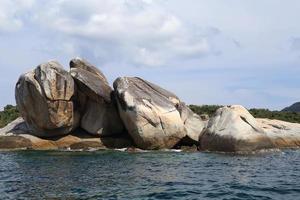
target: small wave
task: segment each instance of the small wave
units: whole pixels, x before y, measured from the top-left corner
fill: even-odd
[[[226,154],[239,155],[256,155],[261,154],[274,153],[278,152],[285,153],[281,150],[283,149],[275,148],[271,148],[273,149],[265,149],[250,151],[241,151],[233,152],[217,151],[212,151],[206,150],[201,152],[212,153]]]
[[[165,149],[161,151],[168,152],[182,152],[182,150],[180,149]]]
[[[136,148],[135,149],[125,148],[118,148],[113,150],[116,150],[114,151],[129,152],[141,153],[148,152],[182,152],[182,150],[180,149],[170,149],[154,150],[144,150]]]
[[[119,151],[124,152],[128,149],[126,148],[120,148],[118,149],[114,149],[115,151]]]
[[[74,149],[72,149],[69,147],[61,149],[60,149],[57,151],[70,152],[90,152],[99,151],[103,149],[89,147],[89,148]]]

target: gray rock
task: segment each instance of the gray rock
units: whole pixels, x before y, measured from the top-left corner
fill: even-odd
[[[78,126],[79,118],[79,113],[74,108],[73,102],[71,100],[74,93],[74,82],[71,76],[67,72],[63,70],[60,64],[51,60],[50,62],[42,64],[33,71],[28,72],[20,77],[16,85],[15,92],[16,101],[20,112],[22,116],[27,123],[34,131],[35,135],[43,137],[50,137],[67,134]]]
[[[104,136],[109,136],[118,134],[122,134],[125,130],[122,122],[118,113],[117,107],[114,101],[113,96],[113,91],[109,85],[105,77],[102,72],[83,59],[77,58],[70,61],[70,72],[75,81],[78,88],[78,93],[82,96],[78,98],[80,105],[85,105],[82,110],[81,127],[90,133],[95,135]]]
[[[262,119],[258,118],[257,121],[267,135],[272,141],[275,147],[278,148],[296,148],[300,147],[300,124],[298,123],[292,123],[279,120],[271,119]]]
[[[78,89],[91,99],[95,101],[102,102],[103,100],[109,103],[111,102],[111,94],[112,90],[108,83],[104,82],[102,78],[100,78],[97,74],[93,74],[89,71],[78,68],[71,68],[70,72],[76,83],[78,87]]]
[[[95,135],[104,136],[108,136],[121,134],[125,132],[124,126],[122,121],[121,120],[116,107],[113,102],[109,103],[103,102],[102,103],[93,101],[94,100],[88,100],[85,110],[85,111],[82,115],[81,123],[81,127],[90,133]]]
[[[166,90],[156,85],[142,79],[134,77],[124,77],[122,78],[118,78],[114,83],[114,88],[117,96],[117,100],[121,117],[129,133],[138,147],[144,149],[156,149],[171,148],[179,142],[182,138],[186,136],[186,130],[177,107],[180,102],[177,96]]]
[[[209,120],[207,128],[201,138],[201,150],[220,151],[229,152],[246,151],[250,151],[268,148],[273,148],[274,146],[271,140],[267,135],[260,125],[256,120],[244,107],[238,105],[228,106],[218,109],[213,117]]]
[[[189,107],[184,104],[186,103],[181,102],[177,107],[178,110],[187,132],[187,136],[191,141],[192,139],[192,143],[197,144],[199,143],[199,140],[202,135],[203,134],[208,122],[207,120],[203,120],[200,116],[194,113]]]
[[[84,59],[78,57],[73,59],[70,62],[70,67],[71,69],[75,68],[76,69],[81,69],[90,72],[90,73],[95,75],[101,79],[102,81],[108,85],[109,85],[107,80],[103,73],[96,67],[94,66]]]
[[[24,120],[22,117],[18,117],[18,118],[8,124],[4,127],[0,129],[0,136],[7,136],[11,135],[24,134],[33,133],[34,129],[33,131]]]

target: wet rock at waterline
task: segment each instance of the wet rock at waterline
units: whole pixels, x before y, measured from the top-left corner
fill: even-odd
[[[96,137],[89,134],[84,131],[77,129],[73,131],[68,135],[64,136],[59,136],[51,138],[40,138],[31,134],[25,121],[21,118],[18,118],[12,122],[5,127],[0,130],[0,149],[5,149],[10,150],[17,149],[15,150],[22,149],[44,150],[71,149],[77,150],[80,149],[109,149],[122,148],[133,147],[134,145],[129,137],[125,135],[121,136],[107,137]]]
[[[71,60],[70,65],[70,72],[76,83],[78,90],[79,95],[83,95],[85,97],[79,97],[79,104],[84,108],[80,115],[82,115],[81,122],[81,127],[90,133],[95,135],[106,136],[121,134],[125,132],[123,124],[118,113],[117,107],[113,95],[113,91],[109,85],[106,78],[101,71],[86,61],[80,58],[76,58]]]
[[[54,61],[48,62],[40,65],[34,70],[26,73],[20,77],[16,85],[15,92],[16,101],[21,115],[32,129],[34,135],[45,137],[50,137],[67,134],[78,126],[79,122],[79,114],[75,109],[71,99],[75,91],[73,79],[69,73],[65,71],[59,63]]]

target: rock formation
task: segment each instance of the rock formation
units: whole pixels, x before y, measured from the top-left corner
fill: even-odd
[[[23,119],[19,117],[5,127],[0,130],[0,149],[23,149],[46,150],[69,149],[73,150],[82,149],[94,149],[123,148],[130,147],[134,146],[131,139],[128,136],[124,135],[116,137],[97,137],[90,135],[83,131],[78,130],[74,131],[68,135],[64,136],[60,136],[52,138],[40,138],[29,133],[31,132],[30,128]]]
[[[65,71],[59,63],[54,61],[48,62],[40,65],[34,70],[26,73],[20,77],[16,85],[15,95],[18,108],[21,114],[33,131],[32,133],[38,136],[45,137],[50,137],[67,134],[78,126],[79,118],[79,114],[74,107],[72,100],[75,91],[74,82],[69,73]]]
[[[259,119],[258,117],[257,121],[267,135],[269,137],[276,148],[291,148],[300,147],[300,124],[296,123],[291,123],[283,121],[278,120],[264,119]]]
[[[214,116],[209,120],[207,128],[202,136],[200,141],[202,150],[221,151],[228,152],[245,151],[249,151],[272,148],[295,148],[300,147],[300,124],[286,122],[278,120],[262,119],[255,119],[244,107],[236,105],[228,106],[218,109]]]
[[[179,99],[176,95],[154,84],[137,77],[125,77],[119,78],[114,82],[114,87],[121,117],[129,133],[139,148],[146,149],[152,149],[171,148],[187,135],[198,141],[199,136],[204,126],[200,118],[193,114]]]
[[[179,111],[181,118],[182,122],[183,121],[185,129],[186,129],[186,137],[182,140],[183,144],[191,145],[193,144],[198,145],[200,139],[207,125],[208,121],[208,119],[207,118],[203,119],[198,115],[193,112],[189,107],[184,104],[186,103],[181,102],[181,103],[177,105],[177,110]]]
[[[0,130],[0,149],[86,149],[127,148],[131,151],[137,147],[143,149],[169,149],[174,147],[193,151],[199,149],[204,150],[230,152],[258,150],[268,148],[289,148],[300,147],[300,124],[284,122],[279,120],[255,119],[244,107],[236,105],[223,107],[217,110],[212,118],[205,115],[198,116],[174,94],[152,83],[137,77],[122,77],[114,81],[114,91],[110,86],[104,74],[94,66],[81,58],[75,58],[70,61],[70,72],[65,71],[58,62],[52,61],[42,64],[21,76],[16,84],[15,95],[18,108],[22,117],[15,120]]]
[[[113,95],[113,91],[109,85],[107,80],[103,73],[95,67],[86,61],[80,58],[76,58],[70,61],[70,72],[75,81],[78,88],[78,93],[79,97],[78,104],[83,108],[81,112],[82,117],[81,120],[81,127],[90,133],[95,135],[104,136],[109,136],[119,134],[125,132],[123,124],[118,113],[117,107]]]
[[[244,107],[236,105],[228,106],[218,109],[213,117],[209,120],[207,128],[205,132],[201,138],[201,149],[205,150],[218,151],[232,152],[239,151],[250,151],[274,147],[274,146],[271,140],[264,131],[259,125],[255,119]]]

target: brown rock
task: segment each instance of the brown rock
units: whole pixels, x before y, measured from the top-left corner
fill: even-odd
[[[105,145],[104,147],[103,144],[99,141],[80,141],[82,142],[75,143],[71,145],[70,144],[70,149],[75,150],[81,149],[86,150],[93,148],[96,149],[105,149]]]
[[[32,146],[31,142],[30,140],[20,136],[1,136],[0,139],[0,149],[22,149],[31,148]]]
[[[28,72],[20,77],[16,85],[15,93],[17,105],[22,116],[33,131],[35,135],[43,137],[50,137],[67,134],[78,126],[79,118],[79,114],[75,109],[71,98],[74,93],[74,82],[71,76],[67,72],[63,70],[61,65],[51,60],[50,62],[42,64],[33,71]]]

